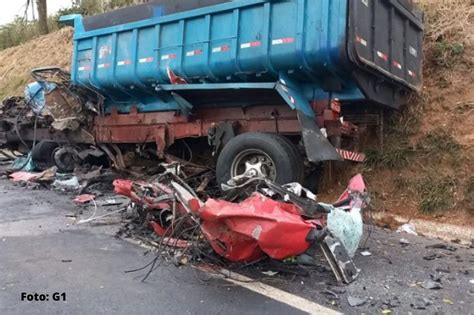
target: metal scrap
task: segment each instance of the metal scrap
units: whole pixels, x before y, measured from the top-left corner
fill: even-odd
[[[282,261],[305,254],[311,248],[321,247],[338,279],[347,283],[353,281],[359,272],[351,260],[361,237],[362,221],[360,211],[368,201],[365,197],[365,187],[361,176],[355,177],[341,197],[337,206],[317,203],[314,195],[296,184],[281,186],[263,178],[235,178],[226,187],[230,195],[227,199],[209,198],[205,201],[201,200],[195,191],[179,176],[180,170],[174,165],[164,173],[148,181],[114,180],[115,192],[129,198],[135,205],[140,224],[150,227],[160,239],[158,253],[155,262],[164,258],[162,253],[168,253],[168,257],[175,257],[177,249],[195,253],[190,261],[199,261],[204,257],[209,258],[209,250],[228,261],[248,263],[267,257]],[[340,232],[334,225],[343,226],[346,232]],[[328,213],[332,214],[334,218],[329,218]],[[347,234],[351,230],[356,233]],[[171,247],[169,239],[173,239]]]
[[[438,244],[434,244],[426,246],[425,248],[430,249],[442,249],[447,250],[453,252],[457,250],[458,249],[454,246],[448,244],[442,243],[436,243]]]

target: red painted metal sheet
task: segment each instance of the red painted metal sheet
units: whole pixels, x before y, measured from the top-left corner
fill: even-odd
[[[309,248],[310,244],[305,239],[313,228],[321,227],[321,222],[317,220],[305,220],[300,216],[296,205],[276,201],[257,193],[240,203],[232,203],[221,200],[210,199],[197,211],[202,221],[201,227],[206,237],[215,251],[220,255],[231,261],[250,262],[267,255],[274,259],[281,260],[301,254]]]

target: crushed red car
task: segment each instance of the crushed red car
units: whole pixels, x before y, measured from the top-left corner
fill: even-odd
[[[177,227],[172,224],[176,217],[188,216],[188,224],[196,224],[207,242],[218,255],[232,262],[251,262],[267,257],[280,261],[293,257],[308,256],[309,248],[318,247],[322,250],[338,280],[348,283],[354,280],[360,272],[351,261],[362,235],[362,219],[361,212],[369,203],[365,185],[361,175],[355,176],[337,202],[333,205],[316,202],[315,197],[310,195],[304,195],[304,188],[292,184],[280,186],[266,179],[258,178],[243,179],[244,183],[227,186],[228,190],[240,193],[244,192],[248,195],[239,202],[209,198],[206,202],[201,201],[193,191],[183,183],[179,183],[179,178],[175,175],[170,175],[164,180],[150,183],[116,180],[114,184],[116,192],[126,196],[154,215],[149,224],[159,236],[169,238],[175,236],[173,230]],[[178,240],[182,244],[191,244],[192,240]],[[168,221],[163,220],[163,212],[167,213]]]

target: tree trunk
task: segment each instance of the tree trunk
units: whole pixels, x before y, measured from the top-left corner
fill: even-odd
[[[36,0],[38,13],[39,25],[39,30],[41,34],[46,34],[48,33],[47,14],[47,5],[46,0]]]

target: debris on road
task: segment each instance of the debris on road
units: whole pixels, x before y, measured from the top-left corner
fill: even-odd
[[[76,222],[76,224],[82,224],[92,222],[97,220],[100,219],[111,216],[118,213],[126,211],[126,208],[122,208],[115,211],[110,212],[102,215],[96,216],[96,211],[94,211],[94,213],[90,218],[86,219],[82,219]],[[96,209],[97,211],[97,207],[95,204]]]
[[[438,244],[429,245],[424,248],[431,249],[442,249],[454,252],[455,251],[458,249],[454,246],[448,244],[442,243],[436,243]]]
[[[212,198],[202,201],[188,184],[174,172],[166,172],[148,181],[114,180],[115,192],[130,198],[137,208],[136,212],[142,219],[140,225],[150,225],[161,239],[160,246],[168,245],[170,237],[176,245],[179,242],[186,244],[186,251],[198,253],[198,259],[202,259],[204,247],[211,247],[214,253],[230,262],[249,263],[268,257],[281,261],[304,255],[320,247],[323,251],[338,279],[347,283],[353,281],[359,272],[351,261],[362,235],[362,220],[360,212],[365,208],[367,199],[362,177],[358,175],[352,179],[347,190],[343,193],[336,206],[318,203],[300,187],[294,185],[280,186],[266,179],[242,177],[231,179],[225,187],[227,194],[222,198]],[[169,256],[177,254],[172,251]]]
[[[389,308],[395,308],[400,306],[401,304],[401,302],[397,296],[393,296],[393,297],[386,299],[383,302],[384,306],[388,307]]]
[[[412,308],[420,310],[424,310],[429,306],[433,304],[433,303],[432,299],[425,297],[416,296],[411,304]]]
[[[86,194],[85,194],[77,196],[74,200],[74,202],[81,204],[83,204],[91,202],[93,200],[95,200],[96,196],[94,195]]]
[[[430,274],[430,276],[433,281],[441,283],[443,276],[444,275],[438,274],[440,275],[436,274]]]
[[[423,282],[421,285],[423,288],[431,290],[435,290],[442,289],[442,285],[438,282],[433,281],[429,280],[430,281]]]
[[[418,235],[418,234],[414,225],[412,224],[407,224],[409,223],[405,224],[404,224],[397,229],[396,232],[401,233],[405,233],[413,235]]]
[[[364,298],[353,296],[348,296],[347,299],[348,303],[351,307],[355,307],[364,305],[366,303],[367,299],[368,298]]]
[[[62,180],[61,179],[57,179],[53,182],[52,186],[57,189],[59,190],[68,191],[78,191],[81,187],[78,177],[74,176],[70,178]]]
[[[401,238],[400,241],[399,241],[402,246],[406,246],[411,244],[410,243],[407,239],[403,238]]]
[[[446,304],[452,305],[455,303],[449,299],[445,298],[443,298],[443,302]]]
[[[278,274],[278,272],[272,271],[262,271],[262,274],[272,277]]]
[[[46,170],[42,172],[29,172],[23,171],[15,172],[9,175],[9,178],[14,182],[35,182],[39,183],[44,182],[52,182],[56,174],[56,169],[57,168],[53,167],[51,168]]]
[[[431,254],[426,255],[422,258],[429,261],[441,258],[443,258],[446,256],[440,253],[433,253]]]
[[[11,164],[11,162],[21,157],[23,157],[23,154],[19,152],[4,148],[5,149],[0,149],[0,164],[3,165],[7,165]]]

